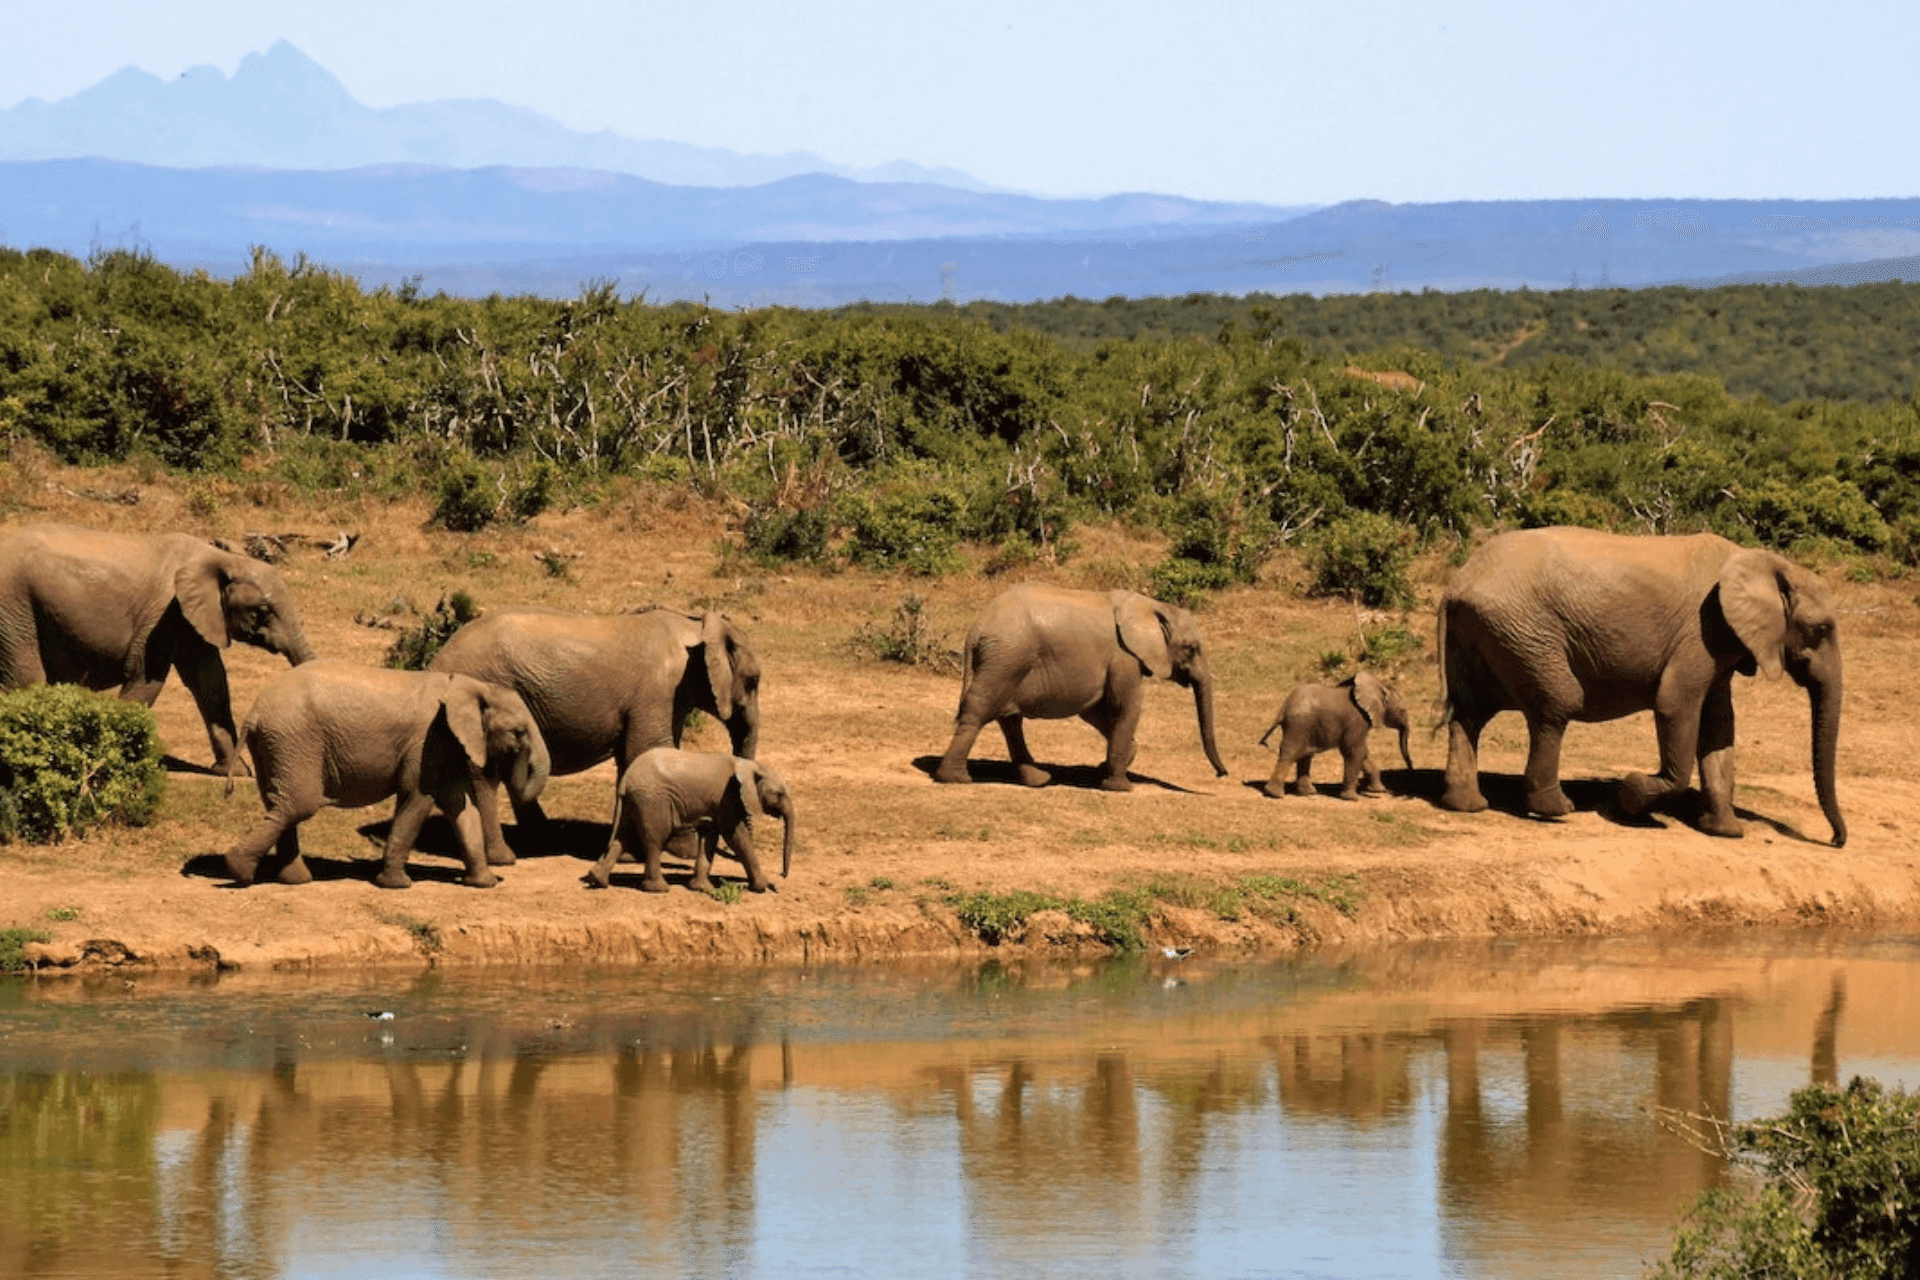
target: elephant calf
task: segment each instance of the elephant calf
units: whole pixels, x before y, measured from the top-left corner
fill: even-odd
[[[251,757],[266,814],[225,857],[229,871],[242,885],[254,882],[269,849],[276,849],[272,870],[280,883],[304,883],[312,878],[300,854],[297,826],[326,806],[357,807],[399,796],[376,885],[395,889],[410,887],[405,864],[425,817],[436,806],[456,824],[466,866],[461,883],[482,889],[498,883],[486,860],[475,809],[467,807],[477,788],[504,782],[514,799],[529,802],[539,796],[551,770],[547,748],[526,705],[515,691],[464,676],[366,667],[338,661],[310,661],[275,679],[263,690],[242,727],[241,738]]]
[[[630,849],[645,862],[641,890],[659,894],[669,888],[661,872],[661,852],[674,835],[693,830],[698,838],[690,888],[700,891],[711,889],[710,870],[717,844],[723,839],[747,871],[749,887],[756,894],[776,888],[762,871],[754,852],[753,827],[756,818],[772,814],[783,821],[782,878],[790,871],[795,813],[792,798],[779,774],[769,766],[722,752],[690,752],[663,746],[642,753],[619,779],[612,837],[607,851],[587,875],[591,885],[608,888],[612,867]]]
[[[1274,772],[1263,788],[1266,794],[1279,799],[1287,789],[1284,775],[1289,767],[1298,765],[1291,789],[1296,796],[1316,794],[1310,778],[1311,757],[1317,752],[1337,748],[1341,751],[1346,765],[1340,798],[1354,800],[1362,790],[1374,795],[1384,793],[1380,772],[1368,749],[1369,730],[1383,722],[1398,731],[1400,751],[1409,771],[1413,768],[1408,747],[1410,724],[1406,703],[1391,684],[1365,671],[1335,686],[1302,684],[1290,692],[1260,742],[1264,747],[1275,728],[1283,730]]]

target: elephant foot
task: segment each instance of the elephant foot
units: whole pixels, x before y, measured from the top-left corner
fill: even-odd
[[[763,879],[757,883],[749,881],[749,892],[760,893],[778,892],[777,885],[770,880]]]
[[[1021,784],[1030,787],[1042,787],[1048,785],[1052,780],[1050,772],[1034,764],[1018,764],[1015,768],[1017,778]],[[1108,789],[1126,789],[1122,787]]]
[[[1704,833],[1718,837],[1735,839],[1744,837],[1744,825],[1738,820],[1730,816],[1707,811],[1699,815],[1698,826]]]
[[[1115,792],[1128,792],[1132,790],[1134,785],[1129,777],[1123,774],[1103,777],[1099,785],[1104,790]]]
[[[1441,809],[1464,813],[1473,813],[1485,811],[1489,805],[1483,794],[1476,788],[1456,790],[1450,787],[1442,795],[1439,802]]]
[[[600,865],[596,864],[586,872],[584,878],[591,887],[599,889],[607,889],[610,885],[610,875],[608,870]]]
[[[1541,817],[1558,818],[1572,814],[1576,807],[1557,784],[1549,788],[1529,792],[1526,801],[1527,811]]]
[[[1671,794],[1674,788],[1658,778],[1642,774],[1631,774],[1621,780],[1618,791],[1618,802],[1622,811],[1629,817],[1638,817]]]
[[[944,762],[933,772],[933,781],[942,784],[963,784],[971,782],[971,778],[964,761],[955,766]]]
[[[509,848],[503,848],[498,850],[488,850],[486,860],[489,866],[504,867],[516,865],[518,856]]]
[[[285,885],[300,885],[310,883],[313,878],[311,871],[303,858],[296,858],[285,866],[279,869],[274,878],[277,883]]]
[[[487,889],[495,887],[500,883],[500,879],[489,871],[484,871],[477,875],[471,873],[462,876],[460,883],[465,886],[480,889]]]
[[[1296,779],[1286,787],[1289,793],[1297,797],[1309,798],[1318,796],[1318,790],[1311,780]]]
[[[1389,790],[1383,785],[1372,785],[1360,787],[1360,794],[1370,797],[1384,797],[1390,794]]]
[[[706,893],[711,893],[715,887],[713,881],[705,875],[696,875],[689,880],[688,887],[695,892]]]
[[[1270,780],[1261,786],[1262,793],[1271,798],[1278,799],[1284,798],[1288,792],[1286,785]]]
[[[392,871],[384,869],[375,876],[373,883],[379,888],[397,890],[411,888],[412,880],[402,871]]]
[[[642,892],[657,894],[663,894],[669,892],[669,886],[664,876],[642,877],[639,887]]]
[[[1338,798],[1344,801],[1357,802],[1360,797],[1360,792],[1356,789],[1343,789],[1338,793]]]
[[[258,864],[239,860],[233,853],[228,853],[222,858],[232,880],[243,886],[253,885]]]

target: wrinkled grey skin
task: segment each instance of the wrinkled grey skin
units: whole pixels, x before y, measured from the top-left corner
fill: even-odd
[[[456,824],[466,865],[461,883],[484,889],[498,882],[487,863],[470,797],[503,781],[518,800],[536,800],[549,776],[550,760],[532,716],[519,696],[509,689],[446,673],[400,671],[326,660],[309,663],[276,678],[261,692],[242,729],[266,815],[225,855],[229,872],[244,885],[266,872],[287,885],[312,879],[299,850],[298,825],[326,806],[360,807],[398,796],[377,885],[384,888],[409,888],[405,864],[426,816],[436,806]]]
[[[120,698],[153,705],[171,670],[177,670],[205,721],[217,771],[227,772],[236,754],[236,732],[227,675],[221,653],[234,639],[282,656],[296,666],[313,658],[291,594],[273,567],[183,534],[140,535],[107,533],[56,524],[33,524],[0,534],[0,690],[46,682],[79,684],[94,690],[118,689]]]
[[[532,609],[492,610],[455,633],[430,663],[430,670],[464,674],[514,689],[525,701],[546,740],[555,776],[580,772],[612,757],[621,776],[645,750],[680,744],[683,720],[696,709],[715,718],[727,729],[734,754],[751,759],[757,748],[761,667],[743,632],[720,613],[694,615],[658,606],[638,613],[601,616]],[[509,866],[515,858],[502,833],[496,799],[489,787],[477,800],[490,863]],[[516,818],[528,827],[545,819],[537,805],[514,802]]]
[[[1270,797],[1281,798],[1289,788],[1284,775],[1291,766],[1297,770],[1290,788],[1295,795],[1308,796],[1316,793],[1310,778],[1311,758],[1317,752],[1338,748],[1343,755],[1345,770],[1340,798],[1354,801],[1360,793],[1385,794],[1380,771],[1370,754],[1367,741],[1371,728],[1383,724],[1398,731],[1400,752],[1409,772],[1413,767],[1409,751],[1410,719],[1406,702],[1392,685],[1368,672],[1361,672],[1337,685],[1302,684],[1287,696],[1260,742],[1264,746],[1276,728],[1282,731],[1275,767],[1263,790]]]
[[[940,783],[968,782],[967,758],[980,731],[987,722],[998,722],[1021,782],[1032,787],[1047,784],[1051,776],[1032,761],[1021,724],[1024,717],[1054,719],[1078,716],[1103,734],[1108,744],[1102,788],[1124,792],[1133,786],[1126,773],[1133,759],[1146,677],[1170,678],[1193,691],[1203,750],[1219,776],[1227,774],[1215,746],[1212,676],[1198,627],[1190,612],[1128,591],[1094,592],[1030,583],[1008,589],[989,603],[969,629],[963,657],[963,685],[953,738],[933,776]]]
[[[1656,775],[1629,775],[1621,783],[1620,804],[1635,815],[1687,788],[1697,765],[1704,802],[1700,827],[1729,838],[1743,833],[1733,807],[1735,730],[1731,686],[1734,674],[1788,674],[1808,692],[1812,713],[1812,766],[1816,792],[1838,848],[1847,838],[1834,784],[1842,691],[1842,661],[1834,609],[1819,577],[1769,551],[1746,549],[1718,536],[1628,537],[1573,527],[1503,533],[1480,548],[1456,574],[1439,607],[1439,655],[1450,740],[1443,807],[1472,812],[1487,806],[1478,784],[1477,746],[1484,723],[1501,710],[1520,710],[1526,718],[1531,742],[1525,773],[1526,805],[1532,813],[1558,817],[1573,809],[1559,783],[1559,749],[1569,721],[1603,721],[1646,710],[1654,711],[1661,765]]]
[[[632,853],[645,864],[641,890],[653,893],[667,892],[668,886],[661,871],[661,853],[675,835],[694,832],[698,837],[690,888],[701,892],[713,888],[709,872],[717,844],[723,839],[747,872],[750,890],[757,893],[776,888],[761,869],[754,850],[753,829],[757,819],[773,815],[783,822],[782,879],[790,871],[795,819],[793,799],[780,775],[769,766],[722,752],[688,752],[668,747],[649,750],[636,759],[619,780],[613,843],[587,875],[591,885],[608,888],[613,867],[623,853]]]

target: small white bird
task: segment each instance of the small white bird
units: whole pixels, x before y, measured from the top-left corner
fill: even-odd
[[[381,1021],[392,1021],[396,1015],[391,1011],[366,1011],[365,1016],[369,1019]]]
[[[1184,959],[1192,954],[1193,948],[1185,948],[1163,947],[1162,952],[1163,957],[1172,960]]]

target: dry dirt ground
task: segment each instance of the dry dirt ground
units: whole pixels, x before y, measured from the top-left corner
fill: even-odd
[[[1848,674],[1840,785],[1852,841],[1835,851],[1812,794],[1807,700],[1790,682],[1737,681],[1739,798],[1749,832],[1740,842],[1702,836],[1677,814],[1630,826],[1611,815],[1612,778],[1656,761],[1650,716],[1571,730],[1564,773],[1580,811],[1563,821],[1534,821],[1514,813],[1525,734],[1517,716],[1495,720],[1483,747],[1492,812],[1458,816],[1435,807],[1444,738],[1416,732],[1413,774],[1389,768],[1390,799],[1266,798],[1257,791],[1274,759],[1256,744],[1284,693],[1367,629],[1399,621],[1297,594],[1298,566],[1283,553],[1258,586],[1220,594],[1201,615],[1218,681],[1219,742],[1231,776],[1215,779],[1200,750],[1190,696],[1169,684],[1151,688],[1130,794],[1093,787],[1102,741],[1078,720],[1030,725],[1036,757],[1058,766],[1055,784],[1035,791],[1010,784],[997,731],[982,734],[971,787],[936,787],[927,771],[946,743],[959,686],[954,671],[879,661],[854,644],[862,627],[887,628],[902,598],[917,593],[936,646],[955,650],[973,612],[1014,578],[969,574],[933,581],[869,574],[758,570],[722,553],[730,512],[675,491],[634,486],[589,509],[543,515],[528,526],[459,535],[425,529],[425,502],[297,498],[280,484],[63,469],[19,454],[0,466],[0,524],[55,518],[100,527],[239,537],[251,530],[362,535],[345,560],[302,550],[281,565],[320,654],[377,664],[395,632],[363,621],[411,622],[449,589],[467,588],[482,606],[529,602],[600,612],[651,601],[723,609],[746,627],[765,668],[761,756],[784,771],[799,803],[800,837],[792,876],[773,893],[724,902],[682,888],[688,868],[669,864],[670,894],[642,895],[625,867],[608,891],[586,889],[580,876],[605,843],[613,766],[552,780],[544,805],[560,822],[487,892],[458,887],[445,824],[430,824],[406,892],[370,884],[389,808],[323,812],[302,829],[315,883],[233,888],[207,864],[257,815],[257,794],[204,772],[211,755],[194,706],[175,680],[155,707],[172,766],[168,795],[155,822],[47,847],[0,846],[0,924],[52,935],[29,953],[46,970],[137,964],[156,968],[618,962],[689,958],[819,960],[987,951],[954,910],[959,894],[1032,890],[1085,900],[1158,882],[1148,943],[1225,952],[1396,938],[1603,934],[1782,925],[1858,926],[1920,921],[1920,846],[1904,824],[1920,809],[1920,752],[1901,707],[1920,660],[1914,582],[1854,583],[1827,567],[1840,604]],[[1141,586],[1162,545],[1123,530],[1081,529],[1069,560],[1030,573],[1072,586]],[[1396,677],[1416,709],[1435,697],[1430,611],[1448,567],[1437,559],[1420,571],[1424,602],[1404,618],[1420,641]],[[1012,953],[1088,947],[1089,927],[1049,910],[999,944]],[[237,645],[228,658],[238,714],[284,663]],[[1231,905],[1250,877],[1283,877],[1303,890],[1261,913]],[[709,724],[692,745],[725,746]],[[1319,778],[1337,778],[1338,758],[1322,757]]]

